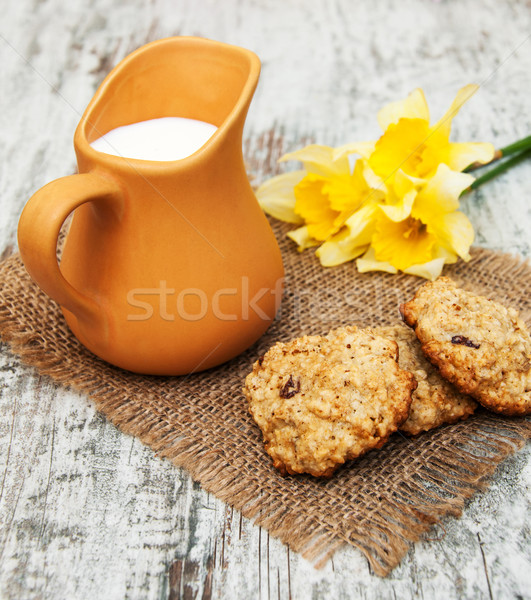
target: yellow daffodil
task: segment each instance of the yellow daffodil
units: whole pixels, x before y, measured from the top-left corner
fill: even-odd
[[[435,280],[440,274],[444,264],[455,262],[458,256],[465,260],[469,260],[469,249],[474,237],[473,227],[465,214],[458,211],[460,194],[470,185],[474,178],[470,175],[453,171],[444,164],[440,164],[434,176],[421,187],[411,204],[405,195],[402,201],[402,207],[392,207],[400,209],[390,213],[387,206],[380,205],[381,213],[376,220],[374,233],[371,240],[371,253],[363,256],[357,263],[358,268],[362,273],[371,270],[402,271]]]
[[[257,191],[258,200],[265,211],[275,217],[300,226],[287,235],[298,244],[299,250],[318,245],[316,255],[324,266],[333,266],[355,259],[359,272],[378,270],[394,273],[401,271],[431,279],[439,275],[445,263],[455,262],[458,257],[467,260],[474,235],[471,223],[459,209],[459,197],[474,181],[473,176],[460,172],[472,163],[486,163],[494,158],[494,146],[482,143],[453,143],[449,139],[452,120],[464,103],[476,92],[478,86],[468,85],[461,89],[443,117],[431,126],[427,103],[421,89],[414,90],[406,99],[385,106],[377,115],[383,134],[377,141],[349,144],[335,149],[326,146],[312,145],[282,157],[282,161],[297,160],[303,163],[303,169],[278,176],[264,183]],[[352,169],[352,154],[359,155]]]
[[[345,156],[352,152],[362,156],[376,175],[382,179],[381,187],[386,189],[386,198],[380,207],[382,214],[377,218],[371,243],[371,252],[357,261],[358,269],[363,272],[371,270],[403,271],[432,279],[439,275],[445,263],[455,262],[457,255],[468,261],[468,250],[473,240],[473,229],[467,217],[458,210],[460,193],[471,184],[474,178],[459,172],[473,162],[487,162],[494,157],[494,145],[481,143],[451,143],[449,139],[452,119],[478,88],[469,84],[460,90],[446,114],[435,125],[430,126],[429,110],[422,90],[417,89],[404,100],[387,105],[378,113],[378,121],[384,133],[378,141],[347,145],[336,150],[335,157]]]
[[[400,169],[406,174],[419,178],[428,178],[434,174],[439,164],[444,163],[453,170],[460,171],[472,163],[477,162],[483,163],[491,160],[494,155],[494,146],[488,143],[451,143],[449,139],[452,121],[463,105],[478,89],[478,85],[470,84],[460,89],[449,109],[441,119],[430,127],[429,111],[423,91],[417,88],[404,100],[388,104],[378,114],[378,122],[384,133],[376,143],[349,144],[337,150],[336,155],[343,155],[348,152],[357,153],[367,159],[374,172],[385,180],[389,179]]]
[[[285,173],[265,181],[256,191],[258,201],[264,211],[274,217],[287,222],[298,224],[303,222],[302,217],[295,212],[295,199],[294,189],[306,175],[311,174],[330,178],[334,176],[349,173],[349,162],[345,155],[335,160],[333,156],[333,150],[327,146],[311,145],[294,152],[286,154],[281,157],[280,162],[297,160],[303,163],[304,169]]]
[[[373,190],[376,196],[372,199],[381,198],[382,194],[370,188],[365,178],[364,161],[359,160],[352,171],[348,156],[334,157],[334,149],[329,147],[313,145],[296,152],[284,155],[281,160],[298,160],[304,163],[305,170],[282,175],[267,182],[257,190],[257,197],[263,209],[273,216],[283,213],[283,220],[305,224],[287,235],[298,244],[300,250],[320,244],[337,234],[344,226],[347,219],[353,215],[372,194]],[[275,186],[283,193],[271,194]]]

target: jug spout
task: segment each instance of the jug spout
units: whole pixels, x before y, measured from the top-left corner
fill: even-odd
[[[76,147],[90,153],[89,144],[114,128],[146,120],[176,116],[211,123],[219,129],[200,152],[211,146],[215,146],[228,131],[235,130],[241,133],[249,105],[257,85],[260,72],[260,60],[252,51],[212,40],[192,37],[176,37],[159,40],[142,47],[130,55],[111,71],[98,90],[88,107],[77,129],[75,139]]]

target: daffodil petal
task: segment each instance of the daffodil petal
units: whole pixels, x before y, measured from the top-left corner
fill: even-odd
[[[313,239],[310,235],[307,226],[303,226],[299,228],[288,232],[287,237],[294,241],[298,246],[298,250],[302,251],[307,248],[316,246],[320,243]]]
[[[395,174],[393,180],[393,191],[398,197],[402,197],[406,194],[410,192],[414,186],[411,180],[411,178],[406,175],[402,169],[399,169]]]
[[[301,149],[284,155],[280,158],[279,162],[294,160],[301,161],[308,172],[327,177],[340,173],[350,173],[350,165],[347,156],[334,160],[334,149],[327,146],[314,144],[305,147]]]
[[[339,147],[334,150],[333,155],[334,160],[337,160],[343,157],[353,154],[358,154],[363,158],[368,159],[374,150],[375,144],[376,142],[372,141],[366,142],[350,143]]]
[[[417,177],[406,173],[400,168],[395,174],[393,185],[397,193],[405,193],[413,187],[419,187],[426,184],[426,179]]]
[[[421,277],[432,281],[439,277],[442,271],[445,262],[445,258],[437,258],[422,264],[413,265],[402,272],[409,274]]]
[[[294,212],[295,202],[294,188],[302,179],[306,174],[304,170],[300,170],[282,174],[265,181],[255,192],[257,199],[262,209],[268,214],[276,218],[289,223],[299,224],[303,222],[302,218]]]
[[[358,159],[362,161],[363,167],[363,176],[368,185],[372,190],[371,196],[376,200],[375,192],[379,192],[384,196],[387,192],[387,187],[382,178],[375,173],[366,160]]]
[[[434,224],[428,227],[437,237],[439,242],[451,250],[456,252],[463,260],[468,261],[470,258],[469,250],[474,240],[474,232],[473,227],[468,218],[465,214],[459,211],[455,211],[441,216],[439,220]]]
[[[380,205],[380,209],[384,212],[389,219],[395,222],[403,221],[405,219],[410,215],[413,204],[417,194],[417,190],[411,190],[407,193],[406,193],[398,203],[394,205]]]
[[[362,257],[356,260],[356,265],[359,272],[363,273],[371,271],[382,271],[387,272],[393,274],[395,274],[399,271],[389,263],[381,261],[376,260],[372,246],[367,251]]]
[[[436,124],[433,128],[448,139],[450,132],[452,121],[462,107],[476,92],[480,87],[476,84],[468,84],[459,90],[450,107],[440,120]]]
[[[279,160],[279,162],[284,162],[292,160],[297,160],[301,162],[315,162],[320,163],[333,162],[333,155],[334,149],[328,146],[315,144],[311,144],[292,152],[284,154]]]
[[[461,171],[470,165],[475,162],[486,163],[494,159],[495,149],[492,143],[450,143],[448,147],[446,161],[449,167],[457,171]]]
[[[391,103],[383,107],[379,112],[377,118],[382,131],[386,131],[390,124],[397,123],[401,118],[422,119],[429,122],[429,109],[423,92],[420,88],[414,90],[408,97],[403,100]]]
[[[459,198],[461,193],[470,186],[474,179],[473,175],[454,171],[445,164],[441,163],[433,177],[429,179],[425,187],[420,190],[417,196],[412,212],[412,216],[421,220],[425,223],[430,223],[438,220],[442,214],[449,213],[456,210],[459,206]]]
[[[322,265],[326,267],[336,266],[352,260],[365,252],[367,246],[357,246],[347,242],[348,240],[339,241],[329,240],[321,245],[316,252],[317,255]]]
[[[433,254],[434,258],[444,258],[445,264],[452,264],[458,261],[458,255],[454,251],[444,247],[440,245],[435,245],[433,250]]]
[[[352,215],[345,221],[345,225],[349,232],[348,236],[355,246],[361,246],[370,243],[375,227],[375,218],[378,213],[378,203],[370,203],[363,206]]]
[[[375,227],[375,221],[374,216],[378,210],[378,206],[375,202],[364,206],[357,211],[345,221],[345,225],[339,232],[323,243],[316,252],[323,266],[334,266],[351,260],[362,254],[367,248],[370,243]]]

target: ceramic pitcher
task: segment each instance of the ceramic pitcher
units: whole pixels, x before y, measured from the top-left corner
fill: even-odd
[[[18,233],[20,252],[27,270],[40,287],[59,304],[70,328],[80,342],[102,359],[125,369],[146,374],[177,375],[206,369],[236,356],[259,338],[274,318],[280,304],[283,270],[279,248],[249,184],[242,157],[242,132],[246,114],[259,77],[260,63],[256,55],[247,50],[204,39],[180,37],[152,42],[129,55],[107,76],[87,108],[75,132],[74,142],[79,173],[48,183],[30,199],[21,216]],[[171,115],[208,122],[219,128],[205,145],[185,159],[161,162],[126,158],[95,151],[89,143],[116,127]],[[65,220],[74,212],[59,265],[56,256],[58,235]]]

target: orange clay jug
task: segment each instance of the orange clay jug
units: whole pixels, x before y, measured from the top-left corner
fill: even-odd
[[[279,307],[282,290],[283,270],[280,252],[271,229],[254,196],[245,171],[242,154],[242,132],[247,111],[259,77],[260,63],[256,55],[247,50],[200,38],[175,37],[150,43],[127,56],[105,79],[86,110],[73,137],[80,173],[53,181],[38,191],[28,202],[19,220],[18,237],[21,256],[31,277],[61,308],[69,327],[81,343],[102,359],[130,371],[159,375],[179,375],[207,369],[236,356],[256,341],[272,322]],[[192,119],[212,124],[218,128],[205,144],[184,159],[157,161],[118,156],[95,150],[90,143],[116,128],[165,116]],[[74,212],[59,264],[56,257],[58,236],[64,220]]]

